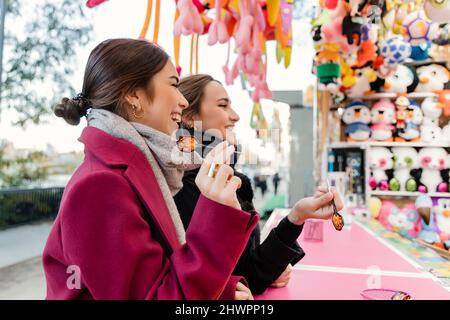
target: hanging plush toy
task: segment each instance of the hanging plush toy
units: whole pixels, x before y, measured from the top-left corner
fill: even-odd
[[[421,231],[421,220],[419,215],[416,209],[414,204],[409,204],[402,208],[398,208],[393,202],[388,201],[384,201],[382,205],[378,219],[388,230],[394,231],[407,238],[416,238]]]
[[[450,81],[450,73],[445,66],[437,64],[433,64],[417,68],[417,74],[420,83],[417,86],[415,90],[417,92],[432,92],[444,89],[445,85]]]
[[[439,231],[440,239],[442,242],[446,241],[450,239],[450,199],[445,198],[437,199],[437,204],[434,208],[435,213],[436,217],[436,221],[437,227]]]
[[[440,238],[438,233],[438,229],[436,227],[435,215],[432,200],[428,195],[423,194],[418,196],[415,202],[415,206],[421,218],[422,222],[422,231],[419,233],[418,238],[428,243],[433,244],[437,242],[440,242]]]
[[[375,147],[370,149],[369,160],[369,167],[371,171],[371,176],[369,179],[369,185],[373,191],[377,189],[385,191],[389,189],[388,183],[389,179],[387,174],[387,170],[393,170],[393,156],[391,152],[388,148],[382,147]]]
[[[432,147],[424,147],[419,152],[419,161],[422,171],[420,179],[422,185],[417,189],[421,192],[447,192],[448,186],[443,180],[441,173],[441,171],[447,169],[447,153],[444,148]]]
[[[424,9],[426,14],[433,22],[440,23],[446,23],[450,21],[450,0],[426,0],[424,4]]]
[[[371,129],[371,136],[372,140],[379,141],[393,141],[393,134],[395,127],[392,125],[396,122],[395,115],[395,106],[390,100],[385,98],[377,102],[372,106],[371,113],[371,120],[372,124]]]
[[[370,110],[367,104],[363,102],[355,101],[347,105],[342,116],[343,122],[347,124],[346,130],[347,140],[350,141],[368,141],[370,134],[370,129],[368,125],[370,122]]]
[[[408,65],[403,65],[399,64],[394,73],[386,78],[382,90],[385,92],[398,93],[396,94],[402,93],[406,93],[413,92],[416,87],[418,83],[418,78],[414,68]]]
[[[398,130],[397,133],[396,141],[411,141],[416,142],[420,141],[420,133],[419,126],[423,120],[423,114],[421,108],[413,100],[406,108],[405,126],[403,130]]]
[[[332,92],[337,92],[340,76],[340,57],[337,46],[329,45],[317,54],[317,61],[316,74],[319,79],[319,83],[318,90],[326,90]]]
[[[395,191],[406,191],[413,192],[417,190],[417,184],[412,175],[411,176],[411,171],[419,168],[419,164],[418,155],[417,151],[411,147],[393,147],[392,150],[394,162],[394,176],[389,182],[389,186],[390,190]]]
[[[194,33],[199,34],[203,34],[204,26],[200,14],[197,7],[195,5],[191,0],[179,0],[177,3],[177,8],[180,14],[178,18],[175,22],[174,29],[174,35],[178,36],[182,34],[185,35],[190,35]]]

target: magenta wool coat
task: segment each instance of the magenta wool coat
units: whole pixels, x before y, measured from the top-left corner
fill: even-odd
[[[169,212],[154,174],[144,154],[135,146],[127,141],[116,138],[94,127],[86,127],[79,140],[85,145],[85,158],[82,164],[75,172],[65,189],[59,211],[44,249],[43,262],[47,285],[47,299],[233,299],[237,282],[242,279],[231,274],[258,220],[258,216],[217,203],[202,196],[199,200],[186,236],[186,245],[180,245]]]

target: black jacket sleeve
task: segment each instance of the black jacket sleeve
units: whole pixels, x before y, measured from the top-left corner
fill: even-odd
[[[302,230],[302,226],[298,226],[291,223],[286,218],[281,221],[279,225],[270,232],[268,236],[262,244],[260,244],[260,230],[258,225],[254,229],[246,246],[233,272],[233,275],[240,275],[245,277],[248,282],[251,291],[255,294],[259,294],[265,291],[281,274],[286,268],[289,263],[293,265],[303,258],[305,254],[296,241]],[[197,201],[200,195],[200,192],[195,183],[195,178],[198,170],[186,172],[183,179],[183,188],[175,195],[174,199],[186,230],[187,229],[193,213]],[[241,173],[237,172],[235,173],[242,181],[242,186],[237,192],[239,201],[243,210],[250,212],[255,210],[252,203],[253,193],[250,180]]]

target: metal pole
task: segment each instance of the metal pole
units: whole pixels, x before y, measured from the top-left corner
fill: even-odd
[[[4,34],[5,18],[7,5],[6,2],[8,0],[0,0],[0,103],[1,101],[2,88],[3,80],[2,76],[3,70],[3,54]]]

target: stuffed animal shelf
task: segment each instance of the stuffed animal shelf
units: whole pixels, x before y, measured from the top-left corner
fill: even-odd
[[[370,109],[366,103],[359,101],[354,101],[347,105],[342,116],[342,120],[347,126],[345,132],[347,137],[347,141],[357,141],[361,142],[364,141],[368,141],[370,134],[370,129],[368,125],[371,119]]]
[[[393,191],[404,191],[415,192],[417,189],[417,184],[411,173],[413,170],[417,170],[419,167],[419,159],[417,151],[411,147],[393,147],[392,149],[394,164],[393,178],[389,182],[389,189]]]
[[[369,167],[371,171],[371,176],[369,179],[369,185],[372,190],[380,189],[379,190],[385,191],[389,189],[389,183],[388,185],[389,178],[387,172],[393,169],[394,162],[393,161],[393,155],[389,149],[385,147],[375,147],[370,149],[369,160]]]
[[[390,99],[385,98],[377,102],[372,106],[371,113],[371,120],[372,124],[371,129],[371,139],[377,141],[393,141],[393,133],[395,128],[393,124],[396,122],[395,115],[396,111],[395,106]]]

